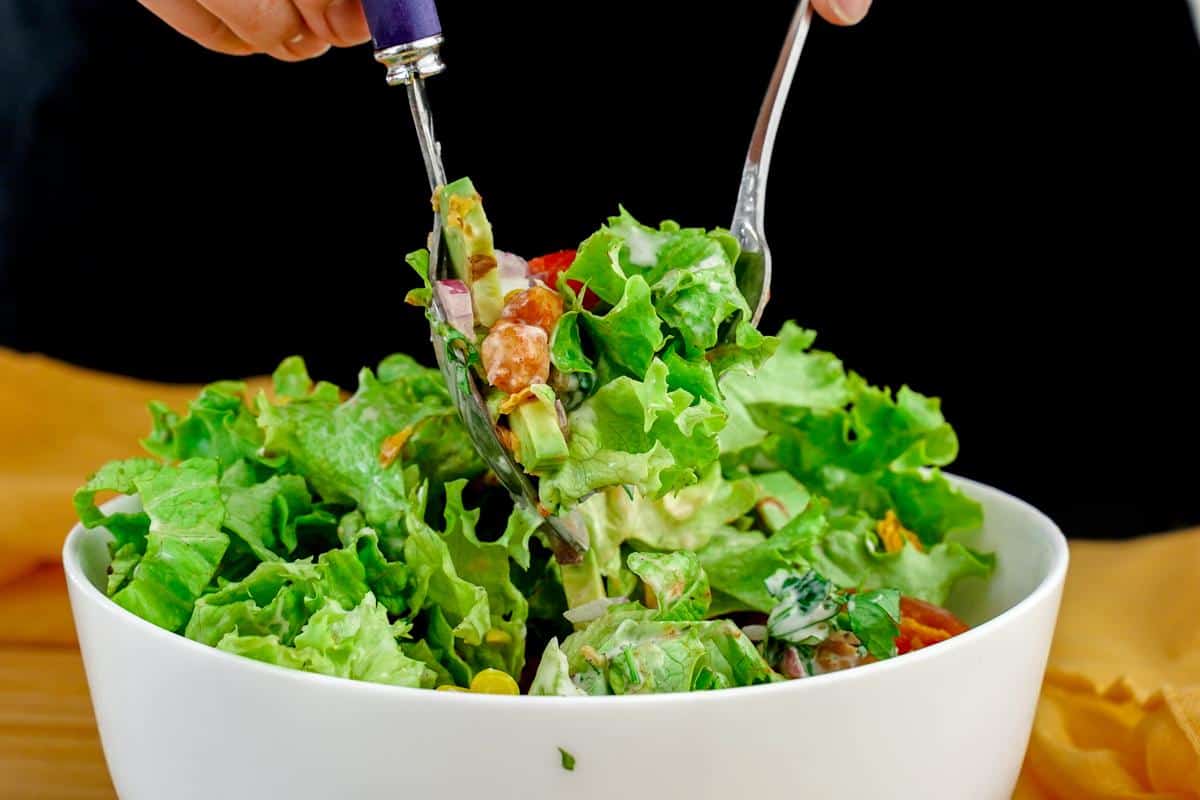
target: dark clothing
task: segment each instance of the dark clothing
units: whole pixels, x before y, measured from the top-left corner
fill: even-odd
[[[1178,285],[1177,273],[1194,269],[1200,55],[1183,0],[1079,5],[878,2],[865,24],[849,31],[815,25],[783,121],[771,173],[767,226],[777,270],[765,328],[794,317],[871,381],[940,395],[964,445],[955,469],[1031,499],[1075,535],[1126,535],[1200,521],[1193,483],[1200,436],[1190,420],[1193,394],[1173,388],[1194,371],[1194,292]],[[428,193],[402,90],[389,89],[365,46],[296,65],[209,53],[170,30],[132,0],[0,0],[0,345],[35,350],[90,366],[157,379],[197,381],[265,372],[288,353],[304,354],[315,375],[352,386],[356,369],[398,349],[429,358],[425,321],[401,300],[415,281],[402,256],[423,244],[430,222]],[[470,175],[483,192],[500,247],[529,256],[574,246],[623,202],[637,217],[711,227],[727,221],[755,114],[792,4],[741,3],[732,22],[691,1],[610,0],[604,3],[442,3],[448,71],[429,86],[450,175]]]

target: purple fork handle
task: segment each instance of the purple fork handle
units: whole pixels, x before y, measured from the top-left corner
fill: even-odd
[[[363,0],[364,10],[376,51],[407,45],[441,34],[441,26],[434,0]]]

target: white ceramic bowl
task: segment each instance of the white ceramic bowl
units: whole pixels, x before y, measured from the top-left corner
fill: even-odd
[[[1056,618],[1068,559],[1066,542],[1052,521],[1028,505],[993,488],[960,481],[985,507],[987,525],[970,543],[998,553],[1000,563],[992,581],[963,581],[949,605],[976,627],[953,640],[899,658],[839,673],[774,685],[691,694],[602,698],[503,697],[395,688],[286,670],[215,650],[158,628],[110,602],[100,590],[108,560],[105,532],[74,528],[63,550],[69,592],[106,759],[122,800],[285,798],[292,800],[439,798],[601,799],[632,797],[683,799],[773,797],[953,800],[1009,800],[1022,761]],[[577,757],[575,771],[563,770],[558,747]],[[110,508],[132,509],[132,501],[123,497]]]

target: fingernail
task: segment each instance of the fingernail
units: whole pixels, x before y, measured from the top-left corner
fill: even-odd
[[[298,34],[289,41],[290,44],[297,44],[301,42],[305,39],[305,34],[303,33]]]
[[[865,17],[871,4],[871,0],[831,0],[832,11],[844,23],[850,25],[857,24]]]

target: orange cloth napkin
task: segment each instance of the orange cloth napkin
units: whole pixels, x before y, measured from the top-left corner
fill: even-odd
[[[1023,773],[1014,800],[1200,800],[1200,530],[1117,543],[1073,541],[1071,566],[1049,668]],[[69,496],[87,475],[107,460],[139,454],[138,440],[149,431],[146,402],[157,398],[182,411],[196,388],[153,384],[81,370],[44,358],[0,350],[0,555],[0,643],[72,643],[74,638],[58,565],[62,537],[75,521]]]
[[[1024,769],[1014,800],[1194,800],[1200,797],[1200,530],[1122,542],[1072,542],[1070,569],[1046,677]]]

